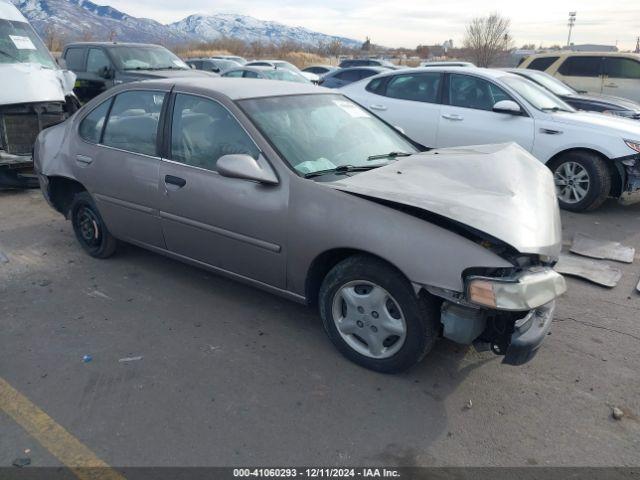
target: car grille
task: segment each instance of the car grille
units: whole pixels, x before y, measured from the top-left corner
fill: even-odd
[[[2,137],[0,144],[4,145],[6,152],[15,155],[28,155],[32,152],[34,143],[38,134],[43,129],[61,122],[65,119],[64,111],[49,113],[8,113],[0,114],[0,133]]]

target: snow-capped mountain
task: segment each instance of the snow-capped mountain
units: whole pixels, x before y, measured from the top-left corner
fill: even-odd
[[[56,36],[71,40],[91,39],[96,40],[111,40],[173,44],[194,40],[191,36],[178,32],[156,21],[149,19],[133,17],[111,7],[98,5],[88,0],[13,0],[13,2],[43,38],[55,32]]]
[[[12,0],[43,38],[53,34],[66,40],[111,40],[170,44],[178,44],[187,42],[212,40],[223,37],[227,37],[250,42],[256,41],[279,44],[288,41],[310,46],[316,46],[338,40],[346,46],[360,46],[359,42],[355,40],[323,34],[300,27],[293,27],[271,21],[263,21],[247,16],[229,14],[203,15],[192,15],[178,22],[168,25],[146,18],[136,18],[109,6],[98,5],[88,0]]]
[[[247,42],[262,41],[260,42],[279,44],[289,41],[305,45],[316,46],[338,40],[345,46],[354,47],[360,46],[361,42],[349,38],[333,36],[317,32],[301,27],[292,27],[277,22],[259,20],[249,16],[233,14],[217,14],[213,15],[191,15],[180,21],[168,25],[171,29],[177,33],[194,36],[206,40],[213,40],[223,37],[240,39]]]

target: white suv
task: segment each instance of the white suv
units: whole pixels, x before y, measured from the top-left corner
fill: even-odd
[[[402,129],[410,138],[426,147],[453,147],[493,143],[516,142],[548,166],[554,174],[559,201],[562,208],[575,211],[595,209],[608,197],[617,197],[625,204],[640,200],[640,126],[638,122],[597,113],[579,112],[551,93],[525,78],[499,70],[458,67],[433,67],[387,72],[340,89],[343,93],[391,124]]]
[[[543,71],[558,78],[571,86],[576,90],[591,93],[601,93],[621,97],[640,102],[640,55],[629,53],[570,52],[557,52],[528,56],[518,67],[523,68]]]

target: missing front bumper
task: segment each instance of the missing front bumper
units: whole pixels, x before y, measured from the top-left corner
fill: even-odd
[[[531,360],[536,354],[545,338],[548,334],[550,330],[555,308],[555,301],[531,311],[524,319],[516,322],[513,332],[502,363],[515,366],[524,364]]]
[[[619,161],[619,170],[624,173],[624,188],[618,199],[619,203],[623,205],[630,205],[640,202],[640,156],[634,156],[631,158],[626,158]]]

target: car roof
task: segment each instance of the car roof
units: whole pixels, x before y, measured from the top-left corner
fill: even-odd
[[[506,76],[514,75],[503,70],[485,68],[461,66],[436,66],[432,67],[426,67],[406,68],[395,70],[385,70],[378,77],[419,72],[432,73],[437,72],[450,73],[454,73],[458,74],[463,73],[488,78],[498,78]]]
[[[390,71],[388,68],[380,66],[371,66],[364,65],[362,66],[347,67],[338,69],[331,73],[335,74],[348,71],[371,71],[381,73]],[[392,71],[397,72],[397,69]]]
[[[225,72],[236,71],[240,70],[243,71],[251,71],[259,73],[261,72],[268,71],[278,70],[277,68],[270,66],[251,66],[241,65],[237,67],[233,67],[225,71]],[[281,70],[283,69],[278,69]]]
[[[65,45],[65,48],[69,47],[88,46],[118,47],[142,47],[146,48],[155,47],[161,47],[160,45],[152,44],[141,43],[127,42],[72,42]]]
[[[585,51],[557,51],[553,52],[549,52],[527,55],[526,60],[531,59],[549,57],[585,56],[612,57],[634,58],[640,61],[640,54],[628,52],[607,52]]]
[[[127,85],[138,89],[143,86],[147,88],[169,88],[173,86],[177,89],[202,93],[215,92],[223,95],[232,100],[267,97],[293,95],[337,93],[332,90],[316,86],[310,83],[299,83],[287,81],[260,79],[213,77],[184,77],[166,79],[150,80],[126,84],[118,88],[125,91]]]

